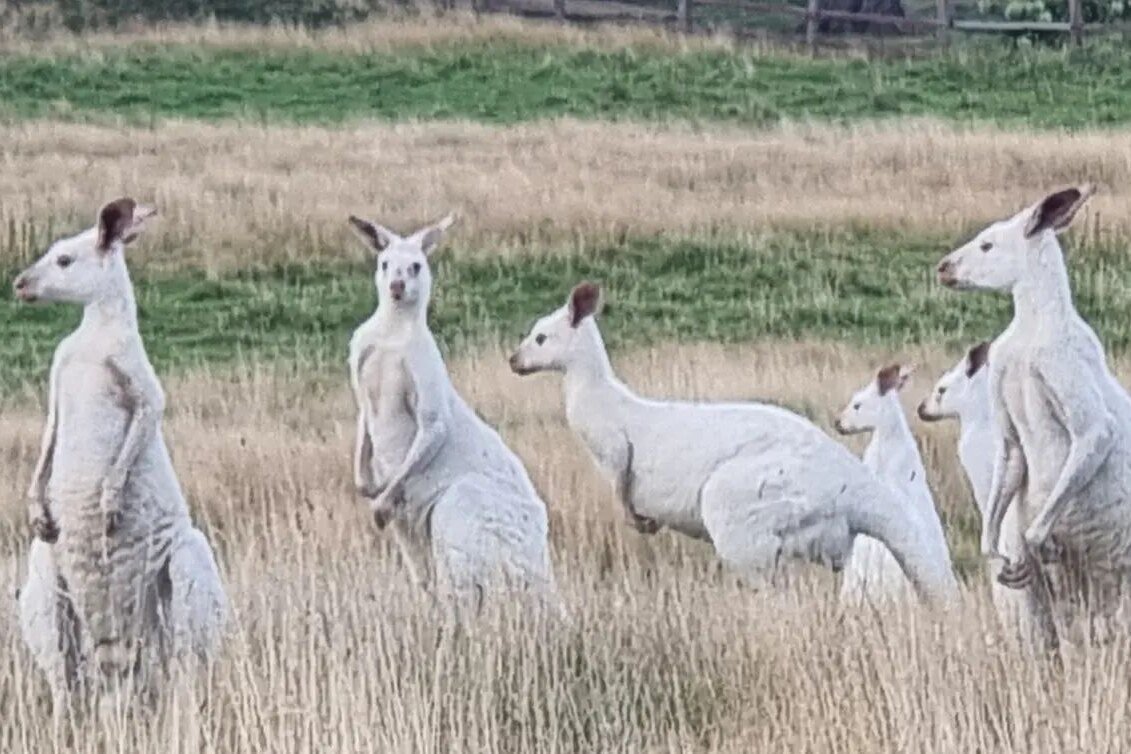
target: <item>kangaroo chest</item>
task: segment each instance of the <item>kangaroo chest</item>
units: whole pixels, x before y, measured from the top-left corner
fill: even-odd
[[[360,383],[368,404],[367,417],[368,427],[374,451],[374,460],[384,471],[389,471],[404,458],[414,438],[417,427],[414,408],[416,399],[414,383],[406,368],[403,357],[399,352],[375,349],[367,355],[360,369]]]
[[[1069,438],[1034,373],[1031,362],[1024,350],[1010,351],[999,371],[999,388],[1003,405],[1014,427],[1026,461],[1029,487],[1039,493],[1048,493],[1054,486],[1068,452]]]
[[[82,351],[73,351],[60,359],[56,374],[57,444],[53,464],[53,477],[70,474],[99,476],[113,460],[120,448],[134,405],[116,370],[110,367],[104,355]]]

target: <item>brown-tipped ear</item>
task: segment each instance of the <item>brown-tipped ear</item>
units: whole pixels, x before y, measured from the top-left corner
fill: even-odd
[[[391,231],[377,224],[350,214],[349,222],[362,240],[376,252],[384,251],[396,237]]]
[[[876,379],[879,393],[882,397],[892,390],[898,390],[902,385],[908,375],[904,375],[899,364],[893,364],[880,369],[877,373]]]
[[[600,288],[597,284],[586,281],[575,286],[570,295],[569,302],[570,325],[575,328],[587,317],[596,313],[600,304]]]
[[[104,253],[108,251],[114,243],[120,240],[124,240],[134,224],[134,212],[137,205],[133,198],[124,197],[112,201],[105,205],[99,212],[98,225],[97,250]]]
[[[1031,238],[1046,230],[1061,231],[1069,226],[1079,210],[1095,192],[1093,184],[1086,184],[1082,186],[1070,188],[1055,192],[1044,198],[1033,210],[1024,232],[1025,238]]]
[[[991,345],[990,341],[984,341],[972,347],[968,352],[966,374],[967,378],[972,378],[981,368],[987,364]]]
[[[446,231],[453,225],[457,218],[455,213],[452,212],[434,224],[418,232],[421,248],[425,255],[430,255],[437,247],[441,241]]]

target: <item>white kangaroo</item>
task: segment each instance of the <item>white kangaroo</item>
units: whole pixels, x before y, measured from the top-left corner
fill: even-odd
[[[165,399],[138,332],[136,305],[124,254],[154,211],[123,197],[102,207],[95,228],[57,242],[14,281],[16,296],[24,301],[59,301],[83,304],[82,324],[59,344],[51,364],[47,420],[41,452],[28,492],[33,531],[40,540],[32,544],[28,581],[19,599],[24,638],[52,684],[57,712],[68,703],[71,692],[92,682],[96,691],[125,676],[140,677],[149,690],[172,661],[206,659],[216,647],[228,607],[210,545],[191,522],[160,428]]]
[[[958,457],[969,482],[975,504],[984,520],[991,486],[995,455],[996,424],[993,420],[988,362],[991,342],[983,341],[969,349],[958,362],[939,379],[931,392],[917,408],[920,419],[931,423],[949,419],[957,420],[959,424]],[[989,563],[990,591],[1003,625],[1016,628],[1021,639],[1039,645],[1048,645],[1053,638],[1047,593],[1042,584],[1034,583],[1024,588],[1012,588],[1001,584],[997,577],[1006,561],[995,559]],[[1001,552],[1009,559],[1016,559],[1023,551],[1022,533],[1018,517],[1025,504],[1021,501],[1010,503],[1003,518],[999,543]]]
[[[418,551],[429,547],[440,585],[459,609],[480,602],[485,592],[512,586],[531,590],[549,604],[557,605],[547,542],[548,526],[546,509],[520,461],[493,429],[477,416],[455,390],[426,319],[432,282],[428,258],[453,220],[449,217],[404,238],[377,224],[351,216],[351,224],[376,254],[377,310],[354,334],[350,343],[349,368],[358,410],[354,463],[355,483],[359,494],[370,500],[375,519],[382,529],[391,519],[419,586],[426,586],[426,578],[415,571],[422,566]]]
[[[591,282],[575,286],[564,307],[539,319],[509,361],[515,373],[564,372],[565,411],[569,426],[581,437],[600,469],[612,480],[630,523],[647,533],[664,525],[692,537],[711,540],[721,560],[742,574],[760,580],[772,574],[781,557],[798,557],[838,568],[846,561],[854,535],[863,533],[882,541],[892,552],[919,593],[929,599],[944,599],[956,594],[956,582],[950,569],[940,571],[924,548],[908,510],[850,452],[805,419],[789,411],[765,404],[690,403],[641,399],[615,377],[595,318],[601,290]]]
[[[897,500],[907,507],[925,556],[929,557],[939,573],[951,570],[949,551],[916,441],[898,397],[914,370],[893,364],[880,370],[866,386],[854,394],[835,422],[835,428],[843,434],[871,432],[872,436],[863,456],[864,465],[894,492]],[[898,563],[884,544],[864,535],[855,538],[842,582],[841,599],[852,604],[888,601],[905,597],[909,591],[909,585]]]
[[[1063,634],[1077,615],[1100,620],[1110,628],[1109,619],[1126,620],[1125,599],[1131,567],[1131,399],[1109,370],[1101,343],[1074,307],[1066,266],[1057,233],[1067,228],[1093,191],[1089,186],[1057,191],[1008,219],[993,224],[939,262],[939,282],[954,289],[984,289],[1011,293],[1015,317],[993,344],[989,356],[991,397],[997,428],[996,458],[983,530],[982,548],[988,557],[1004,558],[999,537],[1009,505],[1024,504],[1019,514],[1024,546],[1002,569],[998,579],[1007,586],[1027,587],[1043,576],[1052,576],[1058,628]],[[1083,630],[1088,634],[1102,625],[1089,620]]]

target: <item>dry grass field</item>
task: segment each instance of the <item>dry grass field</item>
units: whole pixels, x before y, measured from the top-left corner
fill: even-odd
[[[6,701],[0,748],[13,754],[60,752],[376,752],[773,751],[816,752],[1121,751],[1131,744],[1127,723],[1129,641],[1065,656],[1062,664],[1026,656],[997,629],[980,574],[971,574],[962,602],[945,615],[914,610],[857,614],[838,611],[831,576],[804,572],[792,591],[754,593],[715,567],[707,547],[667,533],[645,538],[622,524],[618,506],[563,421],[557,378],[518,378],[507,372],[502,352],[491,351],[452,365],[458,387],[522,454],[551,510],[553,559],[573,623],[558,627],[514,611],[491,611],[471,631],[457,632],[410,591],[395,552],[351,494],[348,469],[351,406],[347,389],[313,390],[302,379],[263,368],[227,374],[193,374],[169,380],[168,434],[196,519],[215,541],[237,612],[227,651],[197,698],[177,697],[150,718],[124,717],[119,726],[76,730],[73,749],[52,738],[45,690],[20,646],[9,610],[0,617],[0,698]],[[630,383],[653,395],[766,398],[833,411],[886,353],[854,353],[835,346],[766,344],[746,347],[672,346],[621,355],[616,361]],[[928,465],[947,520],[969,519],[970,506],[954,460],[952,429],[939,426],[921,432]],[[23,483],[31,465],[41,416],[27,408],[7,412],[0,423],[0,456],[4,477]],[[4,510],[0,540],[14,578],[27,541],[21,512],[11,505]],[[916,351],[924,373],[906,397],[915,400],[951,358],[935,351]]]
[[[628,46],[650,48],[676,53],[690,50],[734,48],[734,40],[721,36],[687,37],[644,25],[576,27],[527,21],[506,15],[476,16],[463,10],[445,13],[439,21],[432,3],[403,3],[416,6],[413,12],[394,13],[391,17],[315,30],[287,25],[256,26],[223,23],[144,25],[124,29],[95,31],[77,35],[66,32],[60,25],[50,33],[32,38],[20,33],[17,24],[0,28],[0,40],[5,50],[15,53],[57,54],[61,55],[141,45],[190,45],[226,49],[314,50],[350,54],[419,49],[457,43],[478,44],[515,43],[534,46],[549,44],[618,49]],[[787,52],[782,46],[772,48],[775,54]]]
[[[185,319],[184,356],[156,355],[169,399],[165,428],[194,519],[213,541],[236,613],[222,657],[195,689],[164,700],[159,708],[54,734],[47,690],[21,642],[13,608],[0,610],[0,751],[4,754],[288,754],[781,752],[804,754],[1131,751],[1131,635],[1101,647],[1065,648],[1057,657],[1027,654],[996,624],[977,547],[978,520],[955,454],[955,426],[913,421],[963,585],[961,602],[940,613],[914,607],[852,613],[837,607],[835,576],[799,566],[786,589],[756,592],[717,565],[708,546],[665,532],[646,537],[624,525],[619,505],[564,421],[558,378],[512,376],[504,356],[519,334],[490,321],[489,312],[524,315],[528,299],[564,296],[581,266],[626,260],[607,315],[615,364],[628,384],[651,396],[767,400],[799,410],[829,431],[831,417],[878,367],[897,360],[921,365],[904,398],[910,410],[959,356],[954,347],[987,336],[999,311],[955,298],[936,301],[929,263],[976,226],[1014,211],[1052,187],[1091,179],[1101,188],[1069,242],[1078,281],[1110,342],[1131,343],[1131,325],[1117,320],[1130,295],[1119,253],[1131,240],[1131,131],[1124,128],[1052,131],[917,118],[830,123],[785,121],[764,129],[707,121],[535,119],[506,126],[446,120],[347,119],[335,127],[231,120],[77,118],[61,100],[53,118],[0,121],[0,268],[6,275],[42,252],[49,240],[87,225],[103,201],[125,193],[160,207],[160,221],[129,252],[146,318],[176,311]],[[550,510],[552,558],[571,622],[552,624],[514,607],[494,606],[476,624],[456,628],[410,587],[399,553],[353,493],[349,459],[355,420],[344,369],[346,322],[362,318],[363,255],[344,222],[354,212],[405,230],[454,208],[461,216],[436,285],[456,387],[521,455]],[[644,29],[572,30],[508,20],[424,17],[316,32],[284,28],[171,27],[32,40],[0,33],[0,51],[16,56],[98,56],[166,46],[354,55],[473,45],[555,45],[677,54],[733,48],[725,39],[685,39]],[[23,575],[28,536],[22,494],[38,450],[44,388],[35,371],[68,321],[2,304],[0,313],[0,477],[8,481],[0,512],[0,591],[10,608]],[[733,278],[742,291],[721,304],[702,294],[709,275]],[[218,348],[254,315],[266,334],[248,347]],[[654,288],[629,283],[651,249],[674,269],[652,270]],[[839,331],[866,321],[868,336],[843,342],[807,336]],[[155,299],[181,284],[193,290],[165,309]],[[1131,353],[1112,355],[1121,378],[1131,386]],[[903,276],[886,274],[901,241],[917,247],[898,259]],[[238,307],[241,294],[270,300],[264,311]],[[688,256],[705,250],[715,261],[689,272]],[[745,338],[747,332],[801,332],[793,339]],[[646,323],[642,298],[665,297]],[[800,241],[781,252],[771,242],[791,233]],[[483,298],[504,293],[511,298],[490,310]],[[885,308],[871,320],[850,309]],[[473,266],[497,258],[513,267]],[[310,314],[336,305],[336,318]],[[835,245],[856,233],[849,252]],[[843,290],[862,292],[845,306]]]
[[[344,217],[353,212],[410,227],[454,209],[463,215],[457,243],[478,253],[534,255],[623,240],[627,236],[751,235],[775,229],[863,228],[900,231],[956,239],[978,224],[1011,214],[1050,187],[1090,180],[1100,185],[1082,238],[1119,243],[1131,237],[1131,137],[1127,131],[1027,132],[919,121],[842,126],[794,125],[754,132],[722,126],[710,128],[558,121],[499,127],[463,123],[365,124],[332,129],[238,124],[167,123],[155,128],[29,122],[0,126],[0,159],[6,178],[0,188],[0,226],[10,229],[9,249],[29,258],[53,232],[89,221],[107,196],[128,193],[161,207],[161,245],[139,245],[133,258],[160,267],[218,272],[260,263],[307,262],[339,257],[354,247]]]

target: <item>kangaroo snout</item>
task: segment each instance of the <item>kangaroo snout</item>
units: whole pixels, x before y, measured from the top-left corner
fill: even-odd
[[[514,373],[521,376],[532,374],[535,370],[524,365],[521,360],[519,353],[515,352],[510,357],[508,361],[511,370]]]
[[[30,285],[31,281],[28,275],[22,274],[17,277],[13,283],[13,288],[15,296],[21,300],[30,302],[35,300],[35,296],[31,291]]]
[[[957,280],[955,263],[949,259],[943,259],[939,264],[937,268],[937,274],[938,280],[942,285],[950,287],[954,286]]]
[[[937,417],[929,411],[926,399],[918,404],[917,413],[918,416],[922,421],[929,422],[937,421]]]
[[[406,289],[404,280],[394,280],[389,283],[390,292],[395,300],[401,300],[403,297]]]

